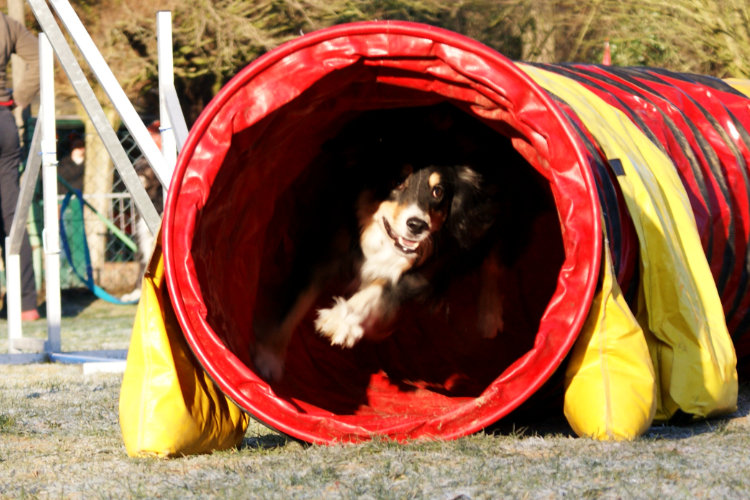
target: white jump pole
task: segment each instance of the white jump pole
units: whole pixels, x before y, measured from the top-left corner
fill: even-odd
[[[40,135],[41,124],[38,119],[34,130],[29,152],[26,163],[26,168],[23,176],[13,221],[5,244],[6,256],[6,293],[8,321],[9,353],[14,353],[18,350],[16,345],[18,340],[22,339],[21,304],[22,289],[21,282],[20,251],[23,239],[26,235],[26,226],[29,210],[34,194],[38,179],[41,166],[40,143]]]
[[[13,223],[9,235],[6,239],[6,250],[9,350],[12,354],[15,350],[14,342],[22,338],[21,304],[20,249],[32,196],[38,177],[40,164],[43,177],[44,218],[44,228],[42,238],[45,256],[46,299],[47,319],[47,341],[44,348],[47,353],[59,351],[61,347],[60,335],[61,315],[59,243],[59,232],[57,214],[57,166],[54,88],[54,65],[52,48],[45,34],[40,32],[39,38],[40,90],[40,103],[39,114],[33,138],[25,175],[22,184]]]
[[[9,352],[15,352],[14,340],[22,338],[21,305],[20,255],[17,253],[11,253],[11,236],[5,238],[5,245],[6,253],[5,257],[6,275],[6,306],[8,326],[9,348]]]
[[[162,140],[162,153],[169,170],[170,181],[176,161],[178,142],[176,136],[187,136],[187,130],[181,110],[178,117],[173,118],[170,109],[170,98],[172,94],[176,100],[176,92],[174,92],[172,36],[172,20],[170,11],[158,11],[157,16],[157,41],[160,123],[160,129]],[[180,150],[184,139],[180,140]]]
[[[9,236],[6,240],[6,283],[7,287],[9,350],[14,351],[13,340],[22,338],[21,322],[20,243],[23,233],[33,190],[41,169],[43,177],[44,216],[43,242],[45,258],[45,274],[48,338],[45,344],[45,356],[54,361],[67,359],[61,350],[60,244],[57,199],[57,164],[53,48],[49,36],[55,41],[54,47],[65,71],[91,118],[150,230],[154,233],[158,227],[158,215],[133,171],[132,166],[113,131],[101,125],[104,115],[79,66],[44,0],[27,0],[43,30],[39,36],[40,52],[40,109],[29,158],[16,214]],[[48,0],[55,9],[115,106],[165,188],[169,185],[177,154],[189,134],[174,85],[172,50],[171,12],[162,11],[157,14],[157,37],[159,61],[160,113],[162,140],[165,157],[148,137],[144,124],[139,118],[67,0]],[[36,355],[27,362],[39,361]],[[102,361],[98,356],[93,361]]]
[[[116,134],[112,128],[100,104],[48,5],[46,0],[27,0],[41,28],[49,39],[68,78],[90,118],[143,219],[153,234],[158,231],[160,224],[160,217],[150,200]],[[130,102],[67,0],[50,0],[58,15],[107,94],[149,162],[158,176],[165,173],[164,159],[137,113]]]
[[[46,352],[59,352],[61,348],[61,335],[60,250],[60,242],[58,222],[56,128],[55,109],[54,68],[53,50],[45,34],[41,33],[39,37],[40,43],[40,107],[41,135],[42,173],[44,227],[42,238],[45,260],[46,308],[48,338],[46,348]]]
[[[68,0],[48,0],[70,34],[74,42],[87,62],[109,98],[118,111],[131,135],[153,169],[157,177],[164,186],[169,186],[169,172],[161,152],[151,138],[143,122],[93,41],[85,27],[74,11]],[[148,224],[151,229],[158,229],[158,223],[153,225]]]

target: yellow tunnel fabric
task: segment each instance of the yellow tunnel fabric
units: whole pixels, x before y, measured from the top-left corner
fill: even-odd
[[[656,418],[670,418],[678,409],[693,416],[702,417],[735,411],[737,398],[736,356],[725,322],[721,302],[702,247],[687,195],[672,162],[657,146],[647,139],[624,114],[575,81],[539,68],[521,64],[521,68],[540,85],[570,106],[592,134],[610,162],[617,160],[621,162],[625,174],[617,177],[639,239],[641,254],[641,289],[643,309],[636,316],[643,319],[643,326],[655,370],[659,397]],[[628,378],[609,378],[609,384],[630,384]],[[581,394],[579,404],[588,405],[587,395]],[[629,324],[620,327],[630,329]]]
[[[733,78],[729,78],[724,80],[728,84],[734,88],[738,91],[750,97],[750,80]]]
[[[223,394],[217,385],[211,380],[191,353],[173,311],[166,289],[161,245],[157,245],[142,284],[142,294],[136,314],[120,396],[119,409],[121,431],[128,456],[147,456],[170,457],[211,452],[234,447],[241,443],[249,422],[249,416]]]
[[[599,290],[593,302],[588,318],[573,348],[565,374],[566,386],[564,401],[564,413],[573,430],[579,435],[602,440],[627,440],[636,438],[649,428],[654,418],[657,400],[655,376],[645,336],[638,322],[630,310],[616,281],[610,253],[605,237]]]

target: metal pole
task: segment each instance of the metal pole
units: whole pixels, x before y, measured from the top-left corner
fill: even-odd
[[[6,257],[5,261],[6,269],[6,291],[8,323],[9,352],[15,352],[13,340],[22,338],[21,303],[20,250],[25,231],[29,208],[31,204],[41,165],[40,149],[41,131],[40,119],[38,120],[35,128],[17,203],[14,218],[5,245]]]
[[[175,132],[177,151],[181,151],[188,136],[188,131],[176,91],[173,86],[166,90],[164,94],[166,113],[169,116]]]
[[[41,163],[40,146],[41,148],[41,120],[37,120],[32,139],[23,177],[21,184],[19,197],[16,206],[15,214],[9,234],[10,242],[10,253],[18,254],[22,243],[30,206],[33,198],[40,171]],[[39,115],[43,115],[43,111],[40,107]]]
[[[60,250],[57,196],[57,163],[54,77],[54,64],[52,47],[45,34],[39,34],[40,49],[40,108],[41,134],[42,170],[44,217],[44,228],[42,237],[45,259],[46,309],[48,338],[46,348],[46,352],[59,352],[61,348],[61,339],[60,335],[61,323],[60,264]]]
[[[100,103],[97,99],[56,21],[45,0],[27,0],[39,24],[51,43],[60,62],[99,135],[126,187],[130,193],[136,206],[152,234],[157,234],[160,224],[160,218],[136,173],[128,156],[114,131],[109,123]],[[149,135],[146,142],[150,141],[152,147],[157,148]],[[139,119],[140,125],[143,130],[148,135],[144,125]],[[81,27],[81,31],[85,32],[85,28]]]
[[[5,238],[6,257],[5,255],[6,279],[6,304],[9,345],[9,353],[16,352],[12,341],[22,338],[21,303],[20,254],[16,253],[14,254],[10,252],[11,236]]]
[[[157,42],[159,89],[160,119],[162,138],[162,152],[167,164],[170,168],[170,179],[175,166],[177,149],[176,129],[182,127],[186,130],[181,111],[179,109],[180,118],[173,120],[169,112],[167,93],[174,90],[173,68],[171,11],[158,11],[157,16]]]
[[[135,141],[154,170],[162,185],[168,187],[170,174],[170,170],[167,166],[163,156],[152,139],[146,127],[122,89],[114,75],[72,7],[68,0],[48,0],[91,68],[100,84],[119,113]]]

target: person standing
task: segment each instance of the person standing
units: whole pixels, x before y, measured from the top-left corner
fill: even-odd
[[[37,37],[21,23],[9,17],[5,13],[0,13],[0,207],[3,232],[7,237],[10,231],[19,195],[19,167],[21,160],[19,132],[12,111],[15,107],[24,108],[29,105],[39,90],[39,61]],[[20,253],[22,298],[22,321],[38,320],[37,299],[31,248],[27,232],[24,232]],[[20,87],[8,90],[7,67],[14,52],[22,59],[26,66]]]
[[[64,194],[68,192],[68,186],[79,191],[83,191],[83,187],[85,154],[85,142],[79,138],[75,138],[70,143],[70,154],[61,160],[60,160],[57,168],[58,176],[64,179],[67,184],[64,184],[58,180],[58,193]]]

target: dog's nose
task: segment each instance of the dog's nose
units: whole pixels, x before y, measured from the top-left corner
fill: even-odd
[[[410,217],[412,218],[407,219],[406,224],[408,228],[412,234],[417,235],[423,232],[428,229],[428,224],[423,220],[419,218],[415,217]]]

